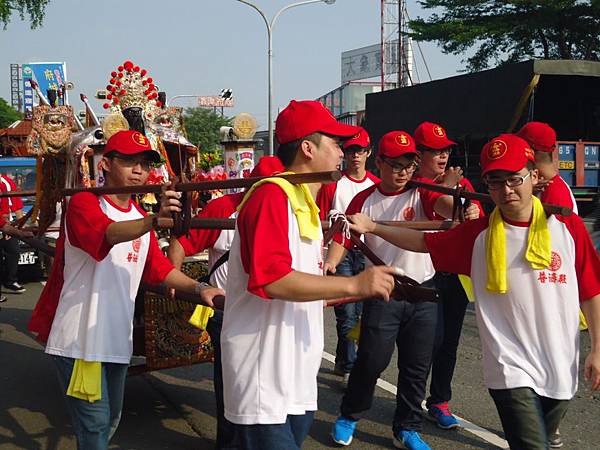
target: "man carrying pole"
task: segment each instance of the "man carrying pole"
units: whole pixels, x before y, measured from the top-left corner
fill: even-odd
[[[266,450],[299,449],[309,431],[317,405],[317,374],[321,362],[323,346],[323,299],[353,296],[360,297],[381,297],[388,300],[394,284],[392,267],[374,267],[354,277],[322,277],[322,236],[318,208],[314,200],[321,183],[294,185],[271,177],[268,181],[257,184],[249,191],[240,207],[228,265],[227,297],[221,340],[223,363],[225,418],[236,424],[242,448]],[[303,174],[334,170],[342,159],[339,138],[349,138],[358,132],[358,128],[338,123],[330,112],[318,101],[292,101],[279,115],[276,122],[276,133],[279,144],[278,156],[288,171]]]
[[[547,215],[540,201],[532,194],[539,178],[534,166],[534,154],[527,142],[515,135],[505,134],[497,137],[484,146],[481,156],[482,176],[497,207],[491,215],[459,226],[447,232],[427,233],[375,224],[365,214],[350,217],[356,231],[374,234],[402,248],[415,252],[429,252],[436,269],[470,276],[473,282],[477,319],[483,354],[484,380],[495,403],[510,448],[521,450],[544,449],[548,447],[549,433],[555,430],[577,388],[579,352],[579,306],[583,311],[589,324],[591,351],[585,360],[584,377],[591,382],[592,391],[600,389],[600,260],[583,223],[578,216]]]
[[[221,289],[204,286],[175,269],[160,250],[153,230],[159,223],[160,219],[180,210],[178,194],[164,185],[159,216],[147,216],[131,199],[131,194],[115,194],[100,196],[84,192],[74,195],[69,201],[51,275],[34,310],[28,329],[37,333],[40,340],[47,340],[46,353],[52,355],[57,367],[60,384],[65,393],[79,449],[106,449],[119,423],[123,401],[126,374],[132,353],[132,335],[135,298],[142,279],[153,284],[164,283],[170,287],[198,295],[205,303],[212,306],[214,297],[223,293]],[[136,186],[146,183],[152,164],[159,161],[159,155],[151,147],[148,139],[142,133],[127,130],[115,133],[107,142],[101,163],[108,187]]]

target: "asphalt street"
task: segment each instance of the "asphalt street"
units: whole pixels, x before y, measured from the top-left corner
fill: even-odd
[[[22,295],[9,295],[8,301],[0,305],[0,450],[24,449],[49,450],[70,450],[76,447],[52,363],[25,328],[42,287],[39,282],[26,284],[27,292]],[[110,445],[110,449],[212,449],[216,432],[211,363],[193,366],[153,372],[131,377],[127,381],[125,403],[121,425]],[[443,431],[426,421],[423,436],[434,450],[465,449],[502,449],[502,430],[494,406],[482,382],[481,355],[474,315],[469,312],[465,320],[454,384],[454,396],[451,406],[455,413],[469,422],[460,431]],[[343,394],[339,377],[333,374],[332,358],[336,342],[333,311],[329,308],[326,312],[326,349],[319,377],[319,409],[309,437],[302,448],[309,449],[335,448],[329,437]],[[391,423],[395,403],[396,357],[382,376],[381,387],[377,387],[372,408],[360,423],[351,447],[355,449],[373,449],[392,448]],[[600,394],[591,392],[587,384],[581,380],[579,390],[561,426],[565,449],[591,450],[600,448]],[[589,349],[588,335],[583,332],[581,345],[582,361]]]

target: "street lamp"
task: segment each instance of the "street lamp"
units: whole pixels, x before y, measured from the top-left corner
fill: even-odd
[[[278,18],[284,11],[294,7],[315,3],[324,3],[330,5],[334,4],[336,0],[308,0],[295,3],[285,6],[278,11],[269,22],[264,12],[254,4],[247,0],[237,0],[237,1],[245,4],[256,10],[262,17],[267,28],[268,38],[268,125],[269,143],[268,154],[272,156],[274,153],[274,145],[273,126],[272,107],[273,89],[272,80],[272,58],[273,54],[272,49],[272,31],[275,23]]]

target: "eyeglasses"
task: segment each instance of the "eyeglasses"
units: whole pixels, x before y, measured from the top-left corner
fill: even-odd
[[[525,180],[532,174],[529,171],[526,175],[522,176],[518,176],[516,175],[508,177],[504,179],[492,179],[486,178],[484,181],[490,191],[499,190],[506,186],[512,188],[517,187],[523,184]]]
[[[443,154],[448,155],[450,155],[452,151],[452,149],[450,148],[446,148],[442,149],[426,149],[424,150],[434,155],[435,156],[439,156]]]
[[[356,148],[354,149],[350,149],[344,150],[344,155],[348,155],[355,154],[361,156],[362,156],[368,153],[369,149],[367,148]]]
[[[154,165],[153,161],[143,158],[141,159],[132,157],[116,155],[113,155],[112,157],[119,160],[123,166],[128,167],[134,167],[139,164],[143,171],[149,171]]]
[[[386,158],[382,158],[383,162],[385,163],[392,168],[392,172],[395,173],[401,173],[401,172],[406,170],[407,173],[411,173],[415,171],[417,167],[417,165],[414,161],[406,165],[398,164],[394,164],[391,162]]]

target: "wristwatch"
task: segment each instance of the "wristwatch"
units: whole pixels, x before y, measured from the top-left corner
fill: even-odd
[[[201,290],[212,287],[211,285],[205,282],[200,282],[195,286],[194,291],[195,294],[200,294]]]

